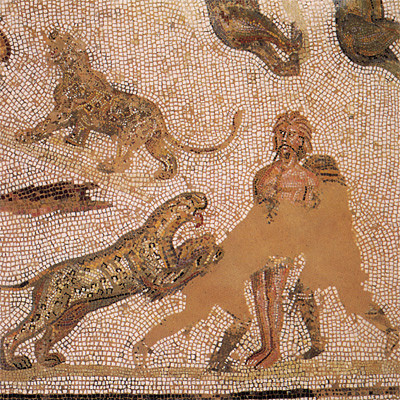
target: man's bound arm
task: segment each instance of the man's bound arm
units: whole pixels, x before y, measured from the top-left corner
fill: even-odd
[[[307,158],[303,164],[303,168],[304,167],[311,171],[323,182],[329,182],[338,183],[342,185],[346,186],[345,180],[338,167],[336,160],[332,157],[328,155],[312,155]]]

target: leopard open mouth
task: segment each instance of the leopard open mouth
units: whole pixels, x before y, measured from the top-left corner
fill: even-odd
[[[193,214],[193,218],[192,222],[195,224],[195,228],[198,228],[202,226],[203,224],[203,216],[202,212],[197,209]]]

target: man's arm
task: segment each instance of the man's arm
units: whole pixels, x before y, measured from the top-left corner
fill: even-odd
[[[328,155],[312,155],[303,163],[303,167],[314,173],[323,183],[327,182],[338,183],[345,186],[345,180],[338,167],[336,160],[332,157]]]

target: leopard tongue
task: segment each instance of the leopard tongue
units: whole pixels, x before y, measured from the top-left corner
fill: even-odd
[[[203,225],[203,217],[202,213],[201,213],[197,211],[194,215],[193,220],[192,220],[195,225],[196,228],[198,228]]]

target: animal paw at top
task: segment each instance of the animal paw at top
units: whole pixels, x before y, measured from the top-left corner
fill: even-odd
[[[11,45],[9,40],[4,32],[0,31],[0,62],[6,62],[10,59],[11,53]]]

